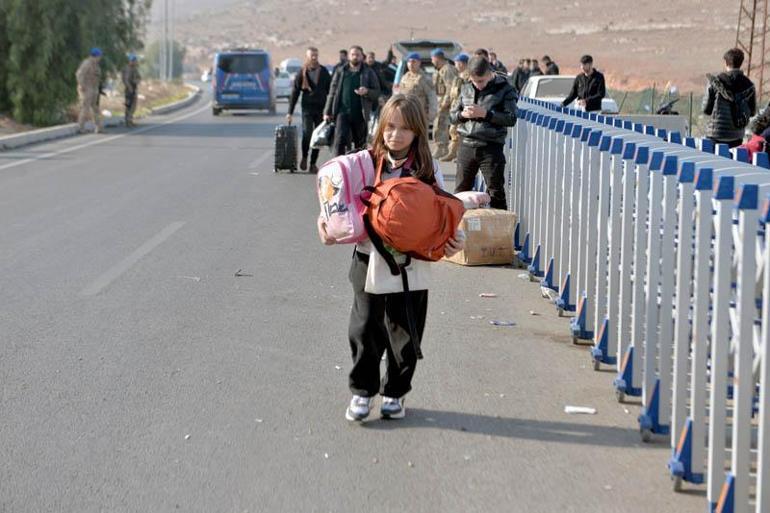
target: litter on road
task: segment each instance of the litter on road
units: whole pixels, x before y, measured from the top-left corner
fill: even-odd
[[[568,414],[582,414],[593,415],[597,413],[596,409],[591,407],[573,406],[568,405],[564,407],[564,412]]]
[[[252,277],[255,275],[251,274],[244,273],[242,269],[239,269],[235,274],[234,276],[237,277]]]
[[[498,296],[497,294],[493,293],[480,293],[479,296],[481,298],[497,298]]]
[[[512,321],[511,321],[490,320],[489,323],[494,326],[508,327],[512,327],[516,325],[516,323]]]

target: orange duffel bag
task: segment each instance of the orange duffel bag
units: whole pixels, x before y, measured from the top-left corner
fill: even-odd
[[[420,260],[437,261],[443,258],[446,244],[454,235],[465,211],[462,201],[450,194],[443,191],[435,184],[429,185],[418,179],[410,176],[381,181],[382,163],[380,163],[375,178],[374,186],[366,188],[370,196],[365,202],[367,209],[365,216],[369,229],[374,231],[384,244],[400,252]],[[378,241],[369,234],[376,246]]]

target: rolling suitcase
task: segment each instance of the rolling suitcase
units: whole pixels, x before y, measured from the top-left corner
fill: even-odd
[[[298,141],[297,127],[292,125],[278,125],[275,130],[275,153],[274,172],[281,170],[288,170],[293,173],[297,168],[297,159]]]

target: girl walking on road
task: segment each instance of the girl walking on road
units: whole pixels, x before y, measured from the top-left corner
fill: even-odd
[[[420,340],[413,340],[410,334],[407,308],[411,307],[413,321],[416,325],[416,337],[422,339],[427,314],[428,292],[425,282],[425,268],[429,263],[415,260],[408,270],[409,281],[418,285],[408,293],[375,294],[367,292],[367,271],[371,261],[380,257],[368,239],[356,246],[349,275],[353,290],[354,298],[349,325],[349,340],[352,353],[353,367],[349,376],[349,387],[353,395],[345,414],[348,421],[361,421],[369,416],[373,400],[378,392],[382,395],[381,416],[392,420],[405,417],[404,397],[411,389],[411,382],[415,371]],[[374,165],[381,168],[381,180],[412,176],[428,184],[437,184],[443,188],[443,178],[431,155],[428,139],[427,121],[421,103],[415,98],[396,94],[383,107],[379,125],[373,141],[372,153]],[[446,246],[445,254],[450,257],[464,248],[464,236],[456,233]],[[337,242],[327,234],[323,219],[319,218],[318,229],[323,244],[331,245]],[[383,353],[387,353],[387,371],[380,381],[380,364]]]

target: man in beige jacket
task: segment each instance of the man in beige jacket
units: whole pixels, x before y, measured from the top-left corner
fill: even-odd
[[[76,75],[78,90],[80,101],[80,110],[78,120],[79,128],[81,133],[85,133],[85,123],[88,118],[92,119],[96,126],[96,133],[100,133],[104,130],[98,106],[100,90],[101,76],[101,71],[100,64],[102,53],[99,48],[93,48],[90,53],[90,56],[83,61],[77,70]]]

